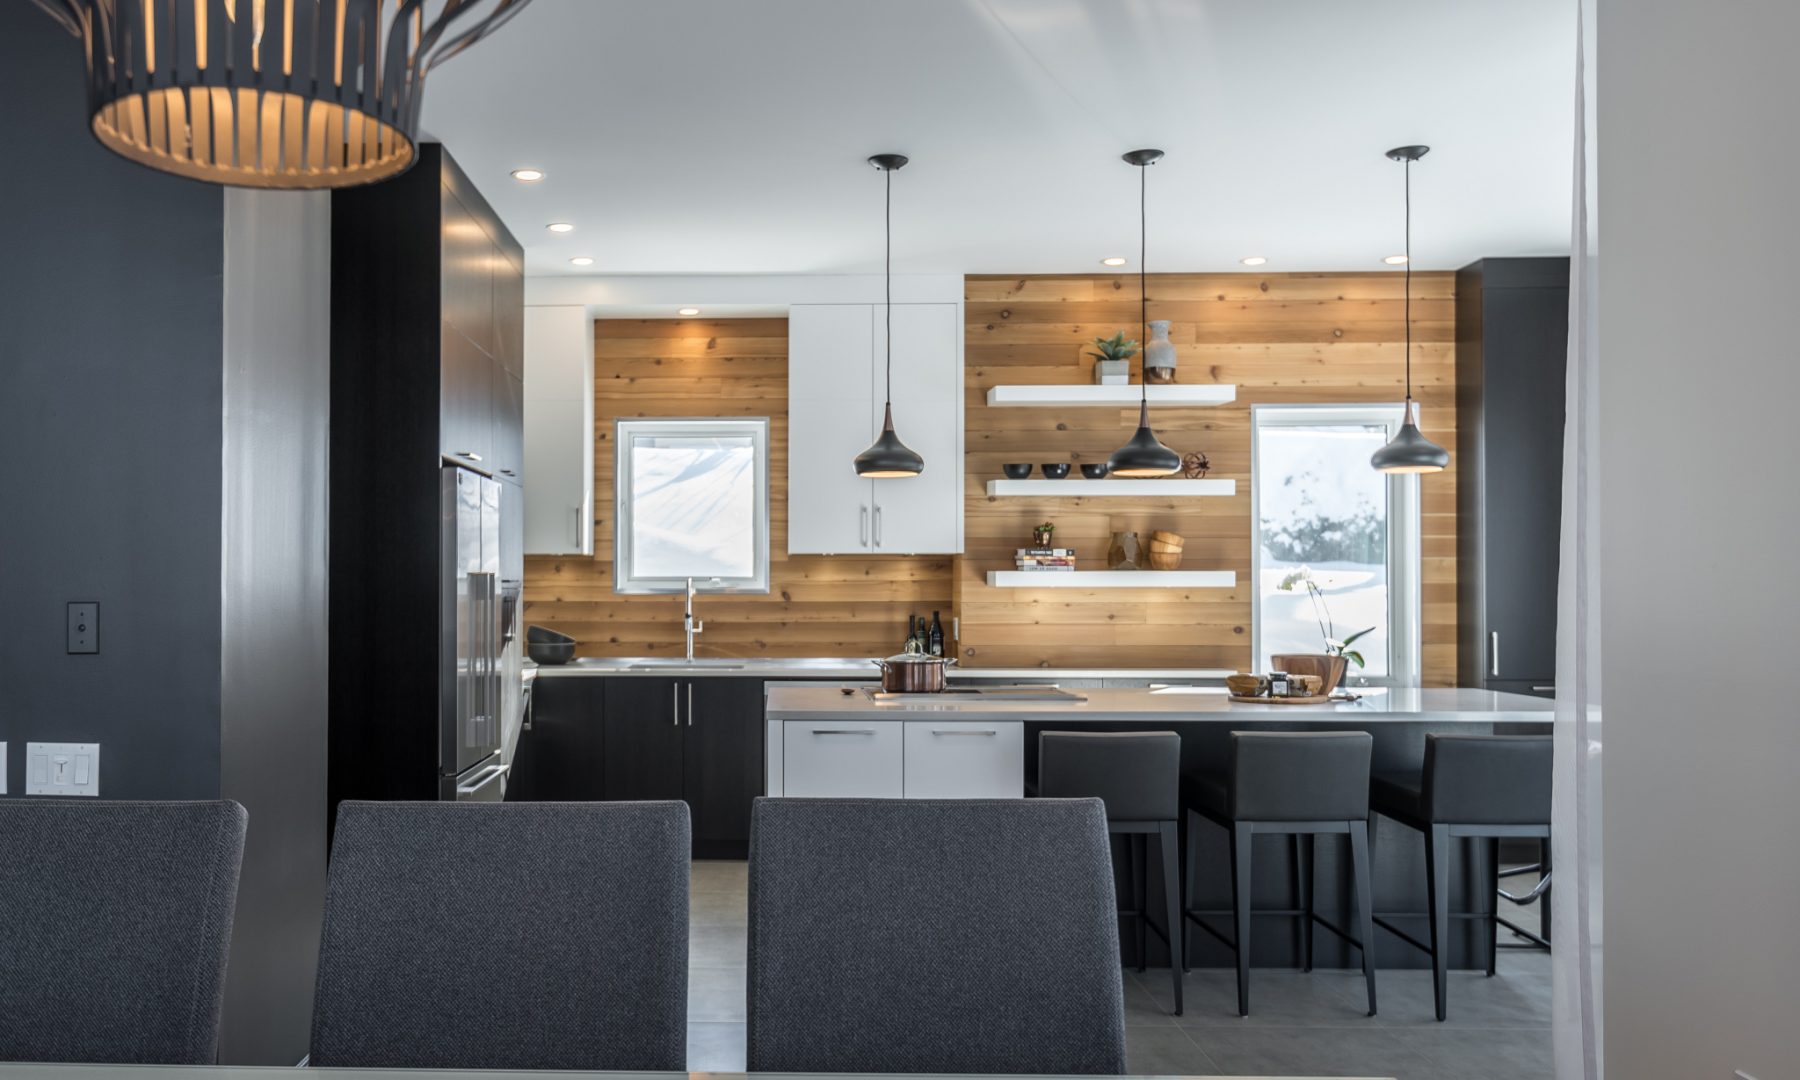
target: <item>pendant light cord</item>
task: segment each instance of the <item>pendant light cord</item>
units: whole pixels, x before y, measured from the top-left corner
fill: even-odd
[[[1410,203],[1410,169],[1414,159],[1408,158],[1404,164],[1405,247],[1404,292],[1405,351],[1406,413],[1402,422],[1410,422],[1412,418],[1410,379],[1412,356],[1410,308],[1411,293],[1410,286],[1411,271],[1410,224],[1411,220]]]
[[[892,302],[891,276],[891,185],[893,169],[885,169],[886,189],[884,216],[885,250],[884,272],[885,280],[885,309],[884,313],[885,335],[885,356],[886,379],[885,404],[891,408],[891,315]]]
[[[1147,312],[1147,174],[1149,163],[1140,166],[1140,300],[1142,328],[1142,340],[1140,344],[1140,368],[1141,404],[1147,408],[1147,346],[1149,339]]]

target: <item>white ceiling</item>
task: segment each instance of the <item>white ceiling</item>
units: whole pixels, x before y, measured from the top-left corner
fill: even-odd
[[[492,38],[430,74],[423,126],[448,146],[525,246],[530,274],[865,273],[881,270],[882,178],[863,159],[893,150],[913,159],[894,179],[896,273],[1094,272],[1105,255],[1137,256],[1137,172],[1117,156],[1132,147],[1157,146],[1169,155],[1150,172],[1151,271],[1240,269],[1241,256],[1266,255],[1269,270],[1374,270],[1401,246],[1401,167],[1382,157],[1390,146],[1423,141],[1434,150],[1414,171],[1415,266],[1451,269],[1479,257],[1567,252],[1575,5],[1559,0],[536,0]],[[522,165],[546,170],[546,181],[522,186],[507,175]],[[559,219],[578,229],[556,236],[543,227]],[[596,259],[584,270],[567,263],[576,254]]]

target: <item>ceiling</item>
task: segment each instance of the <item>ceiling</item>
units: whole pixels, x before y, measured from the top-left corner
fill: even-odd
[[[1415,267],[1453,268],[1480,257],[1568,252],[1575,7],[1564,0],[778,0],[535,0],[496,35],[430,74],[423,121],[427,136],[443,140],[525,246],[531,275],[621,274],[866,273],[882,269],[882,176],[863,159],[890,150],[913,158],[893,179],[896,273],[1101,272],[1103,256],[1126,256],[1137,269],[1137,174],[1118,154],[1148,145],[1168,153],[1148,174],[1151,271],[1241,270],[1242,256],[1266,256],[1266,270],[1376,270],[1402,246],[1401,167],[1382,156],[1389,147],[1423,141],[1434,149],[1414,170]],[[508,175],[525,165],[545,170],[546,180],[525,186]],[[577,226],[562,236],[545,231],[554,220]]]

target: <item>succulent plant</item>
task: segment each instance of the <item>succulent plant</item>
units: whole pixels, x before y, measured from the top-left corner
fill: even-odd
[[[1122,361],[1127,360],[1138,352],[1138,341],[1127,339],[1123,331],[1118,331],[1110,338],[1096,338],[1093,343],[1098,351],[1086,354],[1096,359],[1104,361]]]

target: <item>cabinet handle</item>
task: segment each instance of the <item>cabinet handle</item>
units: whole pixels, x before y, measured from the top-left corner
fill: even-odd
[[[946,736],[997,736],[998,732],[992,729],[980,730],[940,729],[934,729],[931,734]]]
[[[456,452],[455,456],[461,457],[471,461],[478,462],[483,460],[481,455],[473,451],[467,450]]]
[[[1531,691],[1539,693],[1553,693],[1556,689],[1555,684],[1549,685],[1535,685],[1531,686]]]
[[[869,546],[869,508],[866,504],[861,507],[861,514],[859,530],[859,544],[865,547]]]
[[[680,684],[672,684],[672,725],[676,726],[680,726]]]
[[[876,734],[875,729],[812,729],[811,733],[815,735],[865,735],[872,736]]]
[[[516,476],[515,471],[511,469],[501,469],[496,470],[503,475],[510,476]]]
[[[1498,631],[1490,631],[1490,677],[1500,677],[1500,636]]]
[[[577,505],[572,508],[573,534],[573,545],[577,550],[582,546],[582,521],[583,513],[581,505]]]
[[[874,546],[880,548],[882,531],[881,527],[882,521],[882,508],[877,504],[874,509]]]
[[[692,727],[694,714],[693,705],[693,683],[689,681],[686,685],[687,691],[687,725]]]

